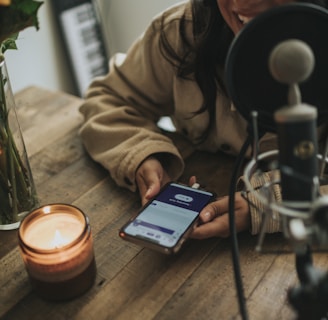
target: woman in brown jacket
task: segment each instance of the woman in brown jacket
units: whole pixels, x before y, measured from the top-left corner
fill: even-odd
[[[93,158],[107,168],[117,184],[133,191],[139,190],[143,204],[157,194],[161,186],[170,180],[177,180],[184,170],[183,158],[171,140],[161,132],[157,125],[158,120],[164,116],[170,116],[177,132],[182,133],[196,148],[213,152],[221,150],[230,154],[238,154],[247,135],[245,119],[235,110],[227,94],[223,79],[223,70],[227,52],[233,38],[249,20],[268,9],[282,4],[296,2],[287,0],[189,0],[170,8],[155,18],[145,32],[132,46],[126,54],[116,54],[111,60],[109,74],[93,81],[87,93],[86,100],[81,109],[86,121],[81,130],[81,135],[87,150]],[[200,216],[203,223],[194,230],[191,236],[200,239],[214,236],[225,237],[229,235],[228,204],[228,197],[223,197],[205,207]],[[261,212],[253,208],[237,192],[235,200],[236,227],[238,231],[250,229],[253,234],[258,233],[261,225]],[[267,133],[259,142],[260,150],[275,148],[275,137]],[[279,220],[271,219],[267,226],[268,233],[281,230]],[[308,1],[327,7],[326,1]]]

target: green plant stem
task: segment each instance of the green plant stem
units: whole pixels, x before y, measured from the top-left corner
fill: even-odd
[[[28,168],[25,167],[18,150],[12,133],[9,124],[9,113],[5,93],[5,85],[7,80],[4,75],[3,70],[4,62],[0,66],[0,199],[1,203],[0,214],[0,223],[4,224],[16,222],[19,219],[18,214],[21,212],[30,210],[37,202],[34,188],[30,180]]]

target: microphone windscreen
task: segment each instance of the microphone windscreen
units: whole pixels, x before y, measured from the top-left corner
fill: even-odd
[[[304,42],[300,40],[296,39],[290,39],[282,42],[277,45],[272,51],[269,58],[269,66],[272,76],[278,81],[282,83],[289,84],[293,84],[300,83],[307,79],[313,71],[315,63],[314,55],[311,48]]]
[[[320,6],[308,3],[295,2],[275,7],[264,12],[248,22],[236,36],[229,49],[225,66],[225,77],[228,93],[238,112],[252,125],[252,112],[257,111],[257,120],[260,132],[276,132],[276,125],[273,116],[276,110],[288,104],[289,98],[289,83],[295,81],[303,81],[299,86],[302,102],[315,106],[318,111],[317,125],[328,121],[328,45],[327,36],[324,30],[328,30],[328,10]],[[273,53],[273,61],[269,62],[271,52],[281,43],[285,43]],[[291,44],[290,40],[303,42],[312,50],[309,50],[298,42]]]

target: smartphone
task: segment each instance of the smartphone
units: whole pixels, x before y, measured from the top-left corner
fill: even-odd
[[[161,252],[167,254],[177,253],[187,238],[194,225],[197,223],[200,211],[210,202],[214,200],[214,194],[208,191],[197,189],[181,184],[175,182],[171,182],[164,186],[159,193],[140,210],[137,215],[128,221],[119,231],[119,236],[124,239],[135,243]]]

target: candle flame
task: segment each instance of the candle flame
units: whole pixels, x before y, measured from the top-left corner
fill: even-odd
[[[55,233],[54,238],[51,243],[51,247],[55,248],[59,248],[69,243],[69,240],[62,236],[62,235],[59,230],[56,230]]]
[[[45,206],[43,209],[44,213],[47,214],[51,212],[51,207],[49,206]]]

